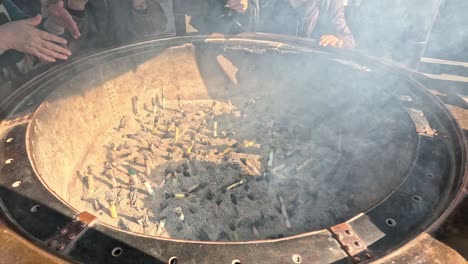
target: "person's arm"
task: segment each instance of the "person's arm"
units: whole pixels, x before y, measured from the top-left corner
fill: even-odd
[[[87,14],[86,7],[87,2],[88,4],[88,0],[68,0],[68,11],[72,17],[78,29],[80,37],[87,39],[86,38],[89,31],[89,18]],[[73,34],[70,30],[70,32],[73,37]]]
[[[36,28],[41,23],[42,17],[39,15],[33,18],[6,23],[0,26],[0,50],[6,51],[9,50],[15,50],[33,55],[44,61],[50,62],[54,62],[58,59],[66,60],[71,54],[69,50],[59,45],[60,44],[66,45],[67,41],[66,40]]]
[[[50,32],[56,35],[62,35],[65,29],[69,30],[72,37],[76,39],[81,36],[79,26],[75,20],[80,21],[74,18],[70,13],[65,9],[63,0],[41,0],[42,6],[42,12],[45,17],[48,17],[44,27]],[[88,0],[68,0],[68,6],[70,10],[75,10],[84,12],[85,6]]]
[[[320,46],[330,46],[342,48],[355,48],[355,40],[353,35],[351,31],[346,22],[345,14],[344,9],[344,5],[342,0],[331,0],[330,5],[328,9],[328,16],[334,32],[330,35],[326,35],[322,36],[319,42]]]

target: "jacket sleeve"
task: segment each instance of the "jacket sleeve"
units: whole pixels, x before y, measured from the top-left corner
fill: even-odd
[[[3,3],[12,21],[27,19],[29,17],[21,10],[10,0],[4,0]]]
[[[351,31],[346,22],[343,1],[341,0],[332,0],[329,7],[328,11],[331,25],[334,31],[335,35],[343,40],[343,46],[346,48],[354,48],[356,44],[355,45],[355,40],[353,35]]]
[[[255,31],[258,23],[259,13],[259,0],[249,0],[249,8],[243,13],[238,13],[235,11],[231,11],[223,6],[226,1],[214,0],[192,0],[185,2],[185,12],[190,18],[190,23],[199,33],[204,34],[218,33],[229,34],[236,34],[247,31]]]

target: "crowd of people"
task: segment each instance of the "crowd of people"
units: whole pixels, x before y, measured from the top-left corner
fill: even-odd
[[[28,18],[25,11],[17,7],[14,0],[0,0],[0,68],[14,65],[20,72],[24,72],[43,62],[54,62],[58,60],[66,60],[78,50],[96,47],[103,47],[121,44],[144,38],[157,36],[166,31],[169,19],[158,0],[40,0],[41,8],[36,16]],[[201,34],[221,33],[226,34],[233,34],[256,31],[292,35],[316,39],[321,46],[329,46],[339,48],[353,48],[355,44],[354,37],[346,23],[344,11],[343,0],[186,0],[183,10],[190,19],[189,24]]]

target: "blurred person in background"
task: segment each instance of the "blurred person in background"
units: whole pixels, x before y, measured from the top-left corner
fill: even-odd
[[[260,32],[292,35],[316,39],[321,46],[329,46],[339,48],[353,48],[355,44],[354,37],[346,22],[344,10],[343,0],[222,0],[192,0],[186,2],[184,10],[190,18],[190,24],[198,32],[204,34],[214,33],[233,34],[256,31]]]
[[[158,1],[154,0],[68,0],[63,6],[63,0],[41,0],[42,6],[42,14],[48,18],[44,26],[48,31],[58,35],[65,33],[66,38],[72,40],[71,49],[74,50],[90,48],[101,48],[126,43],[138,39],[156,36],[164,32],[168,21],[161,6]],[[70,21],[67,14],[73,19]]]
[[[177,5],[184,8],[181,11],[187,14],[190,18],[189,24],[200,34],[222,33],[223,34],[236,34],[247,31],[251,32],[255,30],[258,23],[259,13],[259,9],[258,0],[186,0],[178,0],[181,2]]]

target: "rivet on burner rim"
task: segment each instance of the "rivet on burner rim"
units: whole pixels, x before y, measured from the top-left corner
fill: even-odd
[[[68,236],[69,241],[70,240],[74,240],[72,239],[76,238],[76,234],[72,233]]]
[[[334,238],[338,240],[341,240],[343,237],[341,234],[337,233],[335,235],[334,233]]]
[[[58,251],[62,251],[65,247],[65,245],[64,244],[61,244],[56,248]]]
[[[371,254],[367,252],[367,253],[364,254],[365,258],[367,259],[371,259],[372,257],[372,255]]]
[[[48,246],[50,247],[54,246],[55,243],[56,245],[57,241],[58,240],[52,240],[48,242]]]
[[[64,235],[65,234],[69,231],[68,230],[67,228],[64,228],[60,230],[60,234]]]
[[[87,226],[87,223],[83,222],[81,222],[80,227],[83,228]]]
[[[356,264],[357,263],[361,262],[361,259],[358,257],[354,257],[353,260]]]

